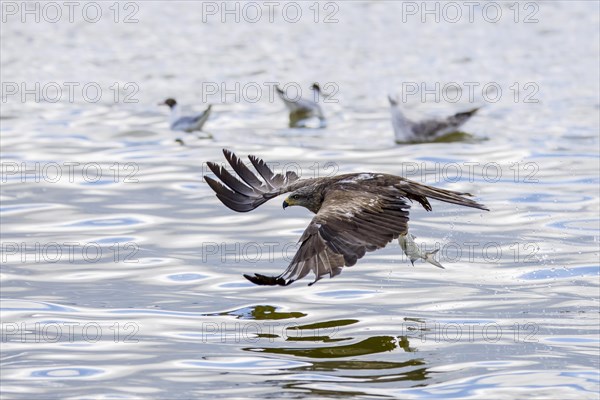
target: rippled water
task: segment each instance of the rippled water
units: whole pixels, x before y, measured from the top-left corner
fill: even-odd
[[[509,3],[502,4],[503,19],[489,24],[477,13],[473,23],[421,22],[419,14],[402,21],[406,3],[338,3],[337,23],[314,23],[310,3],[302,3],[303,17],[294,25],[275,15],[275,21],[221,23],[219,15],[203,21],[201,2],[147,2],[121,11],[120,20],[134,10],[138,23],[116,23],[105,2],[103,19],[93,25],[76,14],[75,21],[21,23],[18,13],[2,25],[2,82],[43,86],[49,82],[96,82],[104,89],[98,103],[87,102],[76,89],[73,103],[65,95],[56,103],[2,93],[2,398],[241,398],[245,397],[546,398],[599,398],[599,160],[598,3],[538,2],[537,23],[515,23]],[[415,206],[411,213],[411,232],[429,249],[439,247],[444,271],[418,261],[413,268],[396,243],[367,256],[339,276],[308,287],[309,278],[284,288],[257,287],[244,280],[242,273],[278,274],[286,266],[311,215],[304,209],[282,210],[278,200],[245,215],[226,210],[203,180],[207,161],[223,162],[221,148],[262,156],[278,170],[296,168],[305,176],[357,171],[377,171],[401,174],[431,185],[472,192],[492,210],[484,213],[435,202],[432,214]],[[235,83],[297,82],[305,89],[314,81],[335,83],[337,102],[321,104],[330,122],[325,130],[289,129],[284,105],[263,95],[257,102],[214,95],[206,99],[216,105],[205,129],[215,138],[176,144],[167,124],[167,113],[155,104],[173,95],[191,111],[201,111],[206,81],[235,89]],[[464,128],[477,139],[465,142],[395,145],[385,95],[400,92],[405,82],[434,83],[496,82],[504,92],[494,104],[476,90],[472,103],[465,95],[456,103],[408,97],[405,107],[410,116],[437,115],[485,105]],[[533,81],[537,103],[524,103]],[[117,81],[121,87],[119,102],[109,87]],[[513,84],[519,83],[521,97],[515,102]],[[320,19],[331,10],[320,4]],[[521,8],[521,20],[534,9]],[[128,93],[137,103],[122,101]]]

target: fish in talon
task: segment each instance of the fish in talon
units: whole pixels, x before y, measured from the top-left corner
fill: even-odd
[[[415,236],[409,233],[399,235],[398,240],[400,246],[406,255],[410,260],[412,265],[414,266],[414,261],[421,259],[439,268],[445,269],[439,262],[434,259],[434,255],[440,250],[436,249],[430,252],[422,252],[418,245],[414,242]]]

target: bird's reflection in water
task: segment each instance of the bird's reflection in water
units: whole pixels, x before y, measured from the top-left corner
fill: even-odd
[[[269,346],[255,346],[242,348],[242,350],[254,353],[275,354],[305,361],[311,364],[290,370],[299,379],[284,383],[286,387],[309,391],[314,395],[326,395],[331,393],[322,392],[323,388],[318,389],[318,393],[304,386],[307,382],[301,377],[310,374],[318,382],[320,375],[327,376],[331,379],[368,381],[385,383],[386,382],[413,381],[420,385],[429,378],[425,360],[413,356],[418,350],[410,345],[408,336],[381,335],[365,337],[364,331],[359,330],[354,335],[351,326],[360,322],[356,319],[338,319],[300,325],[295,321],[307,315],[299,312],[282,312],[271,306],[255,306],[227,313],[249,319],[297,319],[290,322],[284,331],[259,334],[259,338],[268,339]],[[373,359],[374,355],[379,355],[380,359]],[[259,340],[256,344],[264,343]]]
[[[300,312],[292,312],[278,311],[277,307],[269,305],[257,305],[255,306],[247,307],[215,314],[206,314],[210,316],[233,316],[238,319],[259,320],[277,320],[301,318],[307,316],[307,314]]]
[[[412,352],[416,349],[409,348],[407,337],[401,336],[397,338],[392,336],[374,336],[354,343],[345,345],[316,347],[270,348],[248,348],[244,350],[255,351],[266,353],[291,355],[299,357],[316,358],[337,358],[361,356],[379,353],[388,352],[400,348],[407,352]],[[316,337],[307,338],[315,341],[332,342],[328,336]],[[338,339],[338,341],[352,340],[352,337]]]
[[[313,112],[308,112],[300,110],[299,111],[289,112],[289,128],[325,128],[327,125],[325,118],[316,118]]]
[[[333,337],[337,332],[340,326],[341,327],[354,324],[360,321],[353,319],[346,319],[342,320],[335,320],[303,325],[301,326],[291,326],[287,328],[287,334],[286,341],[292,342],[297,341],[308,341],[335,342],[349,340],[353,338],[345,337]]]
[[[489,140],[484,137],[478,137],[466,132],[456,131],[438,137],[432,140],[422,141],[416,140],[404,141],[396,140],[396,144],[411,144],[434,143],[449,143],[456,142],[477,143]]]

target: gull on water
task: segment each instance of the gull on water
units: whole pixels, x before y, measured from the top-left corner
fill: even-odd
[[[170,120],[170,126],[171,130],[188,132],[189,133],[195,131],[201,131],[204,125],[210,116],[212,105],[209,105],[206,110],[199,114],[194,116],[181,116],[179,106],[175,99],[171,98],[167,98],[163,103],[159,103],[159,105],[167,105],[170,109],[171,113]]]
[[[443,118],[436,118],[419,121],[413,121],[407,118],[402,111],[397,99],[388,95],[388,99],[391,107],[391,118],[396,140],[398,142],[421,142],[434,140],[451,133],[457,132],[459,128],[471,118],[477,111],[479,107],[468,111],[462,112]]]
[[[290,127],[308,127],[308,120],[315,117],[319,119],[319,128],[326,128],[326,120],[318,101],[322,93],[318,84],[314,83],[311,87],[314,94],[314,100],[300,97],[300,98],[290,98],[285,91],[278,86],[276,86],[276,90],[289,112]]]

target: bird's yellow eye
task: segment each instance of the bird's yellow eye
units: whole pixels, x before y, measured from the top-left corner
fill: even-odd
[[[299,195],[293,195],[292,194],[291,199],[295,200],[299,199]]]

